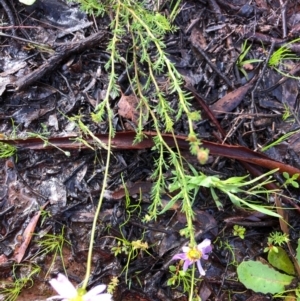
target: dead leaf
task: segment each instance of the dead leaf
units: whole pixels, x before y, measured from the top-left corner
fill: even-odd
[[[33,216],[26,228],[22,236],[23,236],[22,242],[16,253],[14,257],[17,263],[20,263],[22,260],[29,244],[30,242],[37,223],[41,214],[41,210],[42,210],[47,206],[49,202],[47,202],[47,203],[43,205],[39,211]]]
[[[137,125],[140,114],[143,119],[143,123],[144,125],[147,121],[148,117],[148,112],[146,108],[142,108],[142,112],[140,112],[139,104],[140,102],[136,95],[132,94],[128,96],[122,94],[120,101],[119,99],[118,108],[118,114],[123,117],[130,120],[135,124]]]
[[[248,92],[254,85],[257,77],[255,75],[255,77],[251,79],[251,81],[237,89],[229,93],[210,106],[210,108],[214,113],[217,116],[223,113],[229,112],[235,109],[241,102],[244,98],[245,96]]]

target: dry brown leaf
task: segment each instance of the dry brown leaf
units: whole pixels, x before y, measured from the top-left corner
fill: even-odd
[[[136,95],[132,94],[127,96],[123,94],[122,95],[120,101],[119,99],[118,108],[118,114],[123,117],[130,120],[135,124],[137,125],[139,117],[140,117],[140,110],[138,107],[140,102]],[[144,108],[142,108],[142,112],[143,124],[147,121],[148,117],[148,111]]]
[[[22,260],[29,244],[31,240],[33,234],[37,223],[41,214],[41,210],[42,210],[47,206],[49,202],[46,203],[46,204],[41,207],[40,211],[39,211],[32,217],[23,234],[22,241],[22,242],[20,246],[16,251],[14,259],[15,259],[17,263],[20,263]]]

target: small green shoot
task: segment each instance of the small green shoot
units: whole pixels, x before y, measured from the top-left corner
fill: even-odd
[[[119,283],[119,279],[117,277],[113,276],[107,287],[107,291],[108,293],[113,295],[114,292]]]
[[[123,239],[119,238],[114,238],[118,240],[117,246],[111,248],[111,252],[116,256],[122,253],[123,253],[128,256],[127,257],[127,261],[124,268],[123,267],[122,274],[125,270],[125,278],[126,284],[128,281],[128,272],[129,266],[131,261],[137,257],[141,252],[145,252],[149,254],[149,255],[151,254],[147,251],[149,247],[147,242],[143,242],[142,240],[137,240],[130,242],[124,238]]]
[[[289,239],[287,234],[280,232],[279,232],[275,231],[277,232],[273,232],[269,235],[267,243],[268,247],[267,246],[264,250],[264,252],[277,252],[278,250],[277,246],[281,246],[284,244],[289,242]]]
[[[227,251],[228,251],[228,255],[227,255],[230,259],[229,263],[227,264],[230,265],[237,266],[238,264],[236,260],[234,247],[230,244],[228,240],[222,241],[220,239],[220,248],[222,248]]]
[[[287,172],[283,172],[283,176],[286,180],[283,185],[286,188],[290,185],[295,188],[299,188],[299,183],[297,181],[298,177],[299,179],[299,174],[294,174],[291,178],[290,176]]]
[[[140,206],[142,199],[142,195],[140,195],[140,197],[137,203],[136,204],[132,204],[132,201],[130,196],[126,185],[122,176],[122,181],[125,192],[125,202],[126,218],[124,222],[120,225],[120,228],[128,222],[133,214],[136,214],[138,217],[141,213],[141,209],[142,211],[141,204]],[[121,231],[122,233],[122,230]]]
[[[280,67],[286,68],[284,69],[290,68],[286,62],[284,61],[293,60],[299,60],[299,56],[295,53],[293,53],[290,49],[290,45],[299,42],[300,38],[296,39],[283,45],[273,53],[270,57],[268,64],[268,66],[274,69],[279,73],[284,76],[291,78],[298,79],[299,81],[299,77],[291,75],[281,70]]]
[[[51,213],[48,211],[43,209],[39,210],[41,211],[41,226],[43,225],[47,218],[51,217]]]
[[[194,288],[198,282],[201,281],[201,278],[197,278],[193,277],[192,272],[193,274],[193,269],[188,269],[185,271],[182,270],[182,262],[179,261],[177,265],[173,265],[169,266],[169,272],[171,273],[171,277],[168,279],[167,284],[169,286],[175,287],[176,288],[180,286],[182,287],[183,293],[189,292],[191,288],[191,282],[194,278]]]
[[[5,282],[1,282],[0,289],[0,294],[1,298],[3,295],[5,301],[13,301],[17,300],[18,297],[21,292],[24,288],[32,287],[34,283],[33,278],[35,276],[39,274],[41,270],[42,269],[38,266],[34,265],[14,265],[13,270],[14,277],[15,281],[11,283]],[[20,268],[25,271],[26,271],[27,276],[20,278],[19,279],[16,275],[15,270]]]
[[[245,69],[246,66],[255,63],[261,62],[264,60],[258,59],[245,59],[249,52],[252,46],[252,45],[247,46],[247,40],[242,44],[241,51],[236,63],[238,68],[242,72],[246,79],[248,79],[248,75],[246,70]]]
[[[283,135],[275,141],[263,147],[262,147],[261,151],[263,151],[263,152],[277,145],[291,137],[293,135],[300,132],[299,128],[298,130],[287,133]]]
[[[288,104],[284,103],[283,102],[284,110],[284,114],[283,112],[282,119],[283,121],[294,122],[294,119],[288,120],[293,114],[291,111],[291,110]]]
[[[233,228],[233,234],[234,236],[238,236],[242,239],[246,238],[245,237],[246,228],[242,226],[236,225],[234,225]]]
[[[288,243],[290,241],[288,235],[285,233],[280,232],[276,231],[271,233],[270,234],[268,238],[268,242],[272,242],[270,243],[281,246],[284,244]]]
[[[17,150],[17,148],[15,146],[11,145],[1,142],[0,143],[0,159],[3,158],[8,158],[16,154]]]
[[[40,237],[37,241],[37,245],[39,246],[39,250],[37,254],[35,254],[35,258],[36,257],[40,255],[53,254],[53,258],[50,266],[46,275],[51,271],[51,269],[55,262],[55,260],[58,255],[63,259],[63,246],[66,244],[70,245],[69,241],[65,239],[64,230],[64,228],[62,228],[62,232],[59,234],[45,234],[41,239]],[[63,268],[65,272],[66,275],[66,269],[63,260],[62,261]]]

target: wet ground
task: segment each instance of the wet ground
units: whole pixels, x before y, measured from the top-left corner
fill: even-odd
[[[99,123],[93,122],[90,116],[105,93],[109,79],[105,66],[110,56],[107,46],[111,36],[109,25],[114,13],[97,17],[84,14],[77,5],[55,0],[40,0],[32,7],[24,6],[17,1],[0,0],[1,27],[0,38],[1,51],[0,64],[0,140],[18,147],[15,156],[1,159],[0,172],[0,271],[2,295],[0,300],[10,300],[3,292],[19,279],[31,279],[24,283],[18,300],[44,300],[54,293],[47,282],[54,273],[67,271],[70,280],[78,285],[84,277],[91,228],[103,182],[107,154],[105,150],[93,150],[74,139],[80,137],[90,141],[69,117],[78,116],[101,141],[107,141],[108,123],[105,119]],[[184,79],[185,90],[191,92],[193,109],[202,112],[202,120],[194,124],[195,130],[210,153],[207,163],[203,165],[188,150],[186,117],[175,122],[174,129],[182,156],[196,169],[208,175],[217,175],[223,179],[248,174],[254,177],[276,168],[291,175],[300,173],[299,146],[299,63],[296,59],[287,61],[279,67],[282,73],[267,65],[266,60],[273,52],[300,35],[300,3],[295,1],[238,0],[234,1],[218,0],[184,1],[180,2],[180,11],[174,21],[179,30],[166,36],[166,53]],[[106,192],[98,222],[93,255],[93,270],[89,287],[102,283],[109,283],[114,275],[119,277],[119,285],[114,296],[115,300],[188,300],[181,287],[168,287],[170,259],[187,240],[179,235],[187,222],[178,202],[154,221],[146,223],[142,220],[151,204],[152,174],[157,153],[152,147],[156,132],[150,120],[145,121],[147,136],[144,141],[133,146],[137,118],[136,113],[137,99],[131,93],[126,64],[118,63],[115,68],[122,96],[111,95],[110,104],[114,111],[113,123],[117,133],[112,142],[114,147],[112,155]],[[259,294],[247,289],[237,280],[236,265],[246,259],[264,260],[267,237],[272,231],[283,231],[290,236],[289,256],[296,249],[299,236],[299,191],[296,186],[283,187],[279,203],[285,208],[286,220],[291,227],[284,227],[276,218],[234,207],[227,197],[219,195],[224,208],[219,211],[208,189],[199,189],[194,202],[195,219],[194,224],[198,242],[207,237],[213,241],[213,252],[205,263],[206,276],[196,285],[201,300],[270,300],[271,296]],[[123,237],[130,241],[143,239],[150,246],[147,252],[138,252],[124,273],[128,257],[124,254],[112,255],[112,250]],[[126,61],[131,38],[128,34],[128,39],[119,45],[122,58]],[[247,228],[244,240],[232,233],[234,224]],[[245,46],[251,46],[245,57],[250,62],[238,65],[239,56]],[[278,173],[269,189],[277,188],[286,180]],[[159,8],[167,16],[172,10],[172,4],[167,1]],[[263,148],[288,132],[292,135],[265,150]],[[300,51],[300,44],[297,40],[290,48],[297,59]],[[162,192],[162,201],[165,206],[173,195],[167,190]],[[172,148],[176,146],[168,133],[163,133],[163,138]],[[175,109],[179,102],[173,94],[167,99]],[[163,170],[167,182],[172,177],[171,170]],[[58,248],[46,252],[48,245]],[[167,80],[160,74],[161,83]]]

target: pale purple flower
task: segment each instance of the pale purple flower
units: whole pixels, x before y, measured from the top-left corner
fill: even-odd
[[[102,284],[97,286],[93,288],[88,292],[85,293],[85,291],[81,289],[76,290],[72,283],[69,281],[67,277],[62,274],[58,274],[58,276],[49,281],[53,289],[60,295],[52,297],[47,300],[61,299],[63,301],[112,301],[112,295],[107,293],[101,294],[105,289],[106,285]]]
[[[196,246],[191,248],[191,247],[184,246],[182,249],[183,253],[176,254],[172,257],[172,261],[177,259],[185,261],[184,262],[183,267],[183,271],[187,270],[189,266],[196,262],[198,269],[200,274],[204,276],[205,272],[202,267],[200,259],[202,258],[206,260],[208,259],[208,255],[212,250],[211,242],[209,239],[205,239],[205,240]]]

